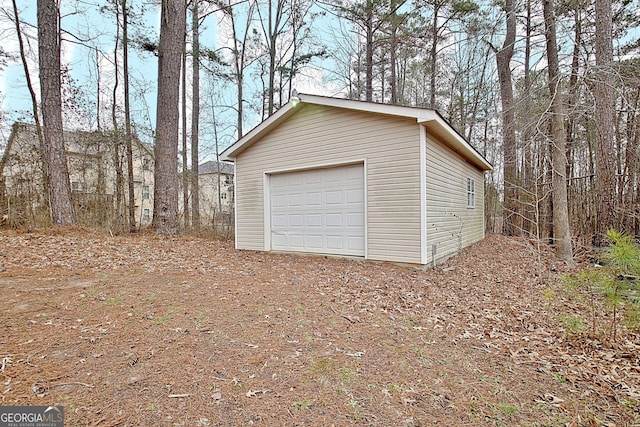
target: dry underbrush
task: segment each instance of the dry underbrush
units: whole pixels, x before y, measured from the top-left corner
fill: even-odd
[[[616,342],[599,341],[585,334],[574,334],[564,328],[561,315],[582,310],[566,296],[566,288],[559,279],[564,270],[544,252],[541,279],[532,243],[493,235],[430,272],[405,266],[318,257],[234,251],[231,243],[194,238],[163,239],[150,236],[104,236],[81,230],[58,232],[0,232],[0,305],[3,315],[0,321],[0,404],[42,405],[63,404],[68,425],[182,425],[186,426],[285,425],[449,425],[640,425],[639,336],[625,330]]]

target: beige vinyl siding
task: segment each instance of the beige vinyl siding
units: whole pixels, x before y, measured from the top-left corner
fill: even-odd
[[[432,254],[432,245],[436,245],[436,261],[445,259],[465,247],[484,238],[484,186],[483,173],[454,152],[432,137],[428,137],[426,153],[427,249],[428,262],[432,264],[434,260]],[[475,208],[467,208],[467,178],[472,178],[475,182]]]
[[[420,233],[419,126],[414,119],[404,119],[324,106],[300,104],[300,110],[275,129],[236,157],[237,247],[242,249],[265,250],[264,219],[264,173],[285,171],[361,162],[365,163],[367,259],[420,263]]]

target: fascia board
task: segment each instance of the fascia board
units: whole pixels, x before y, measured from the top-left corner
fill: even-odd
[[[294,107],[290,101],[268,118],[255,127],[233,144],[220,153],[220,160],[233,161],[239,153],[245,149],[245,146],[250,145],[251,141],[259,137],[263,134],[269,131],[282,120],[292,113],[295,108],[301,108],[300,106]]]
[[[433,118],[425,119],[418,119],[418,123],[423,124],[428,128],[431,127],[435,127],[447,133],[450,137],[446,142],[453,148],[474,164],[486,171],[493,170],[493,166],[481,155],[438,114],[434,112]]]

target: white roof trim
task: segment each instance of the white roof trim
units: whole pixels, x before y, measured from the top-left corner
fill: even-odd
[[[476,165],[485,170],[493,170],[492,165],[465,140],[436,110],[376,103],[304,94],[298,94],[299,104],[309,104],[333,107],[378,114],[382,114],[416,119],[417,123],[426,125],[427,130],[435,128],[451,136],[446,142],[450,144],[451,148],[462,155]],[[232,160],[249,145],[251,141],[268,131],[276,124],[294,113],[296,108],[301,108],[289,102],[221,153],[221,160]]]
[[[428,129],[431,124],[435,124],[439,127],[446,130],[452,137],[450,141],[447,141],[454,150],[473,161],[476,165],[480,166],[486,170],[493,170],[493,166],[474,148],[447,122],[436,112],[436,117],[432,120],[422,120],[418,119],[418,123],[424,124]]]

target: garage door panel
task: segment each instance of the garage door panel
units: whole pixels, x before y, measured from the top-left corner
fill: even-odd
[[[345,191],[346,195],[346,203],[349,204],[358,204],[363,203],[364,199],[364,197],[363,192],[359,189],[350,189],[352,190],[347,190]]]
[[[364,227],[364,165],[351,166],[280,174],[270,176],[269,185],[271,212],[271,245],[273,249],[351,255],[364,255],[365,248]]]
[[[364,251],[364,238],[360,237],[348,237],[347,242],[348,248],[353,251]]]
[[[316,170],[314,171],[310,171],[303,175],[304,177],[304,182],[307,184],[319,184],[323,182],[323,172],[320,170]]]
[[[306,202],[307,206],[321,206],[322,204],[322,192],[318,191],[319,192],[310,192],[306,194],[307,199]]]
[[[322,250],[323,246],[323,236],[321,235],[308,235],[307,238],[307,244],[309,249],[316,250]]]
[[[354,166],[346,167],[344,168],[347,180],[354,180],[358,181],[363,179],[363,169],[361,165],[352,165]]]
[[[364,220],[363,216],[358,213],[349,213],[346,215],[347,219],[347,226],[350,227],[364,227]]]
[[[303,194],[301,193],[294,193],[288,195],[288,207],[302,207],[303,205]]]
[[[294,228],[302,228],[304,225],[304,216],[301,214],[289,214],[288,217],[288,226]]]
[[[300,234],[289,234],[288,237],[288,245],[293,249],[297,249],[299,250],[304,249],[304,235]]]
[[[326,203],[327,205],[338,204],[342,204],[342,190],[338,190],[336,191],[328,191],[325,193],[326,197]]]
[[[272,226],[274,229],[278,229],[285,228],[287,225],[287,215],[285,214],[274,214],[272,217]]]
[[[328,183],[330,183],[335,182],[335,183],[344,181],[344,177],[345,169],[343,168],[335,168],[333,169],[328,169],[324,170],[325,177],[324,181]]]
[[[326,236],[327,244],[327,248],[331,249],[340,250],[344,249],[345,248],[343,236],[339,235],[328,235]]]
[[[273,234],[272,232],[272,244],[276,247],[286,246],[288,244],[287,239],[287,235],[283,233],[278,233],[274,232]]]
[[[274,195],[272,198],[272,206],[275,208],[285,208],[287,205],[287,197],[284,195]]]
[[[307,227],[322,227],[323,223],[322,218],[323,220],[323,218],[322,214],[307,214],[306,219],[306,223]]]

